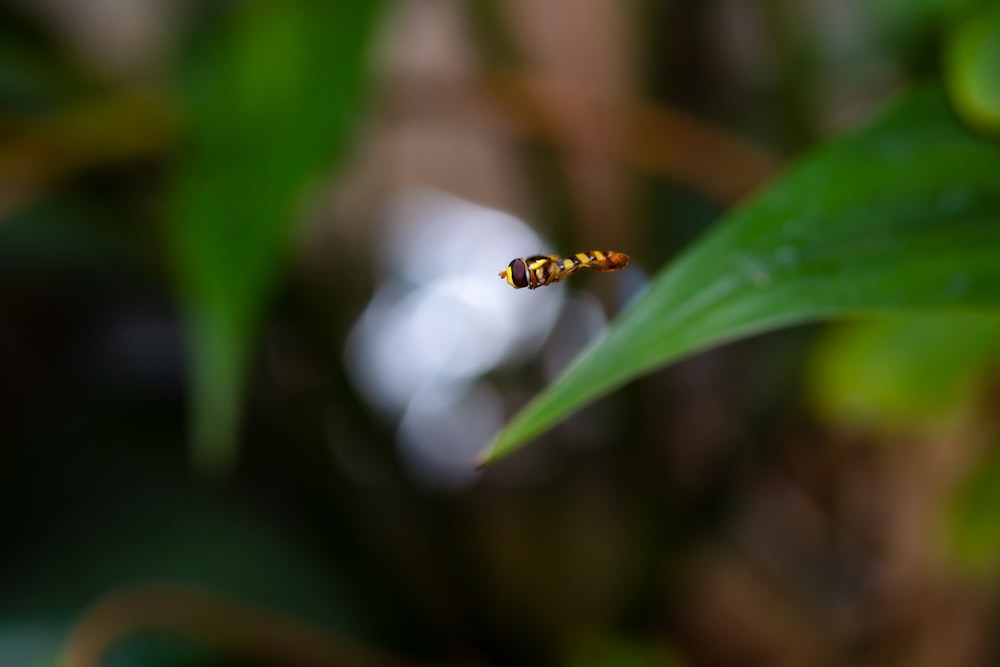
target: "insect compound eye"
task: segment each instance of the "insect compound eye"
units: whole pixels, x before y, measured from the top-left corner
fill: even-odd
[[[528,282],[527,269],[525,263],[520,259],[515,259],[509,265],[511,280],[514,287],[519,288],[523,288],[528,286]]]

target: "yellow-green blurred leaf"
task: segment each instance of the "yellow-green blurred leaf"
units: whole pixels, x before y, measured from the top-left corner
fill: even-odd
[[[1000,316],[992,314],[939,314],[900,317],[850,323],[831,329],[814,351],[810,380],[812,396],[821,414],[833,422],[883,431],[909,431],[940,425],[960,418],[973,409],[980,383],[1000,354]]]
[[[947,74],[950,92],[957,111],[969,124],[987,132],[1000,133],[1000,3],[988,3],[986,8],[961,22],[950,36],[947,52]]]
[[[955,560],[956,564],[973,574],[996,572],[1000,565],[1000,523],[997,519],[1000,514],[1000,450],[993,448],[985,453],[972,469],[970,474],[959,487],[954,497],[947,523],[947,545],[949,553]]]
[[[672,651],[661,645],[647,642],[638,642],[619,637],[598,635],[581,639],[573,646],[567,662],[568,667],[671,667],[681,664],[680,661]]]

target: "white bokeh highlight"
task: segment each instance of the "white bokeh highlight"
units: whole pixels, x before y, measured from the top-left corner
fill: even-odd
[[[501,426],[504,416],[496,392],[479,378],[496,367],[535,355],[559,317],[563,295],[561,289],[514,290],[496,275],[514,258],[546,252],[542,241],[525,222],[509,214],[440,193],[420,192],[400,196],[388,210],[387,228],[378,248],[379,281],[376,292],[349,336],[345,352],[348,372],[366,400],[385,415],[401,419],[398,441],[402,459],[420,480],[432,485],[450,487],[473,478],[472,460]]]

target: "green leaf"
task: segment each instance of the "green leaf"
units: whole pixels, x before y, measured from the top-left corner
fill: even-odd
[[[309,181],[330,164],[346,140],[362,94],[365,50],[379,3],[317,3],[295,0],[284,2],[247,2],[191,54],[182,88],[187,127],[169,209],[167,234],[178,286],[189,323],[193,382],[192,398],[194,455],[201,470],[216,472],[227,468],[234,454],[240,395],[249,356],[262,315],[286,259],[292,225]]]
[[[1000,4],[991,2],[988,7],[964,21],[954,31],[949,40],[946,60],[949,89],[957,110],[968,123],[984,131],[996,133],[1000,132]]]
[[[831,145],[789,172],[773,187],[730,216],[656,278],[649,291],[558,379],[510,422],[482,457],[483,463],[493,462],[592,400],[641,375],[692,352],[730,340],[792,324],[851,315],[939,308],[1000,308],[1000,146],[968,133],[952,116],[941,89],[927,88],[915,91],[871,127]]]

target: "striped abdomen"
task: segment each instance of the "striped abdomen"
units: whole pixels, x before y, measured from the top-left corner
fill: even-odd
[[[554,255],[546,256],[538,255],[525,258],[513,259],[505,270],[500,272],[499,276],[507,281],[509,285],[517,289],[526,287],[532,289],[559,281],[567,277],[580,268],[587,268],[603,272],[614,271],[624,268],[630,260],[626,254],[612,251],[596,251],[581,252],[566,258],[560,258]]]

